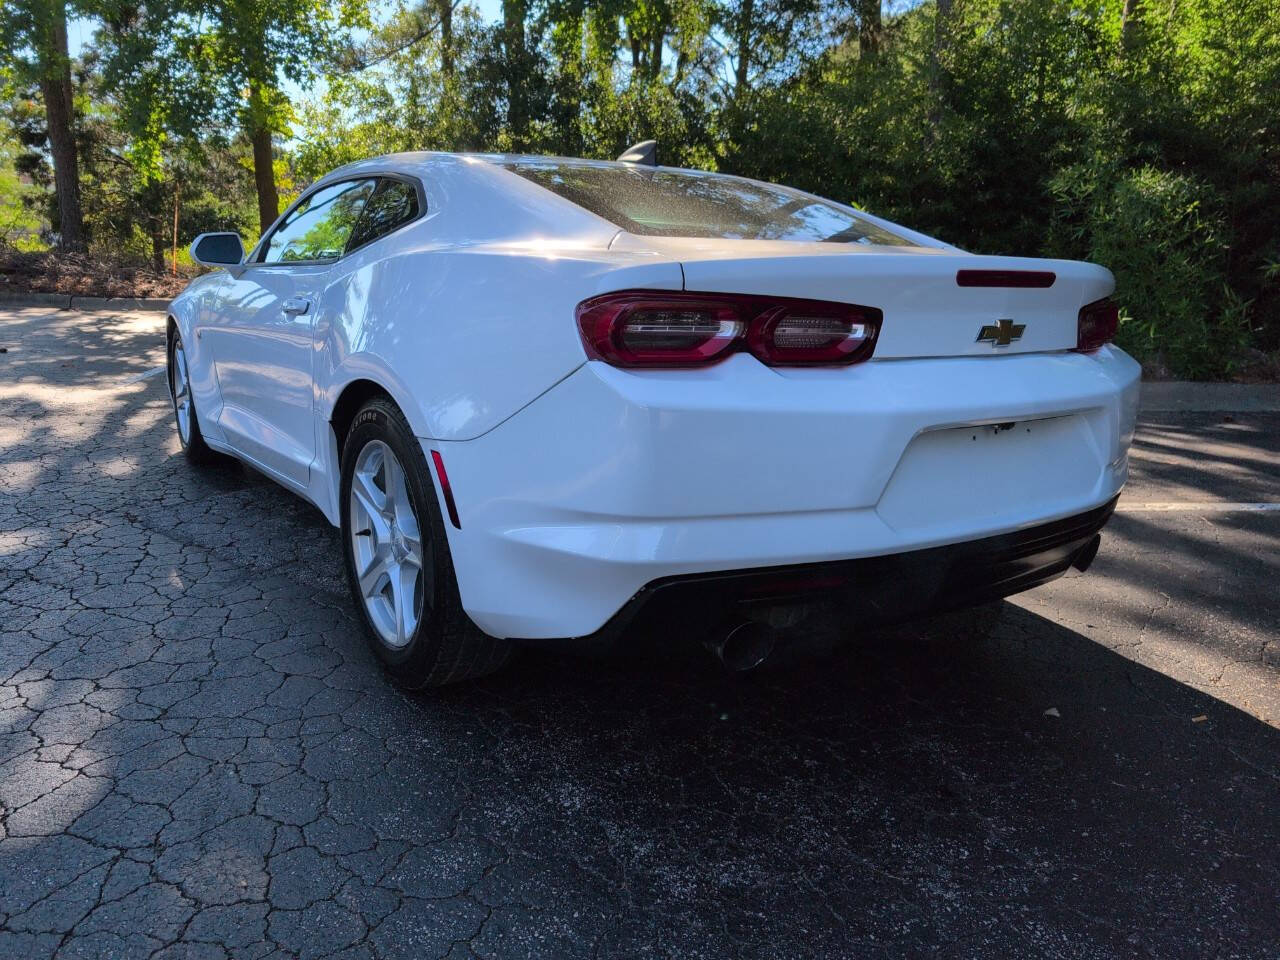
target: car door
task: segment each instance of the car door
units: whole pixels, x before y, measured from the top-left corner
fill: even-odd
[[[314,332],[317,305],[333,264],[343,255],[364,207],[377,185],[376,178],[365,177],[322,186],[303,197],[274,228],[243,267],[229,277],[221,289],[218,316],[204,328],[204,346],[211,351],[222,403],[218,421],[227,442],[248,459],[296,486],[305,487],[316,451],[313,390]]]

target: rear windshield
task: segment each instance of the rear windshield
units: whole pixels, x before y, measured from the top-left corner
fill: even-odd
[[[634,234],[654,236],[828,242],[896,246],[918,245],[864,218],[851,209],[800,191],[722,175],[642,166],[551,160],[523,160],[506,162],[503,166]]]

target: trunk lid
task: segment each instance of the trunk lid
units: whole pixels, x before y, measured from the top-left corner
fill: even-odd
[[[883,313],[883,324],[873,359],[913,358],[943,356],[982,356],[1070,350],[1076,346],[1078,310],[1084,305],[1107,296],[1115,289],[1111,272],[1097,265],[1075,261],[970,255],[948,247],[875,247],[844,244],[640,237],[621,233],[612,249],[647,250],[680,260],[687,290],[801,297],[844,302],[879,308]],[[1055,274],[1051,287],[961,286],[956,277],[959,271],[1047,271]],[[1009,282],[997,276],[986,282]]]

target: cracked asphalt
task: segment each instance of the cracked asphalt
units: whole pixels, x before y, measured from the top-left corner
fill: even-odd
[[[1280,413],[1145,413],[1130,484],[1094,567],[985,611],[867,635],[848,625],[843,649],[735,681],[702,657],[643,654],[591,661],[529,652],[493,679],[416,697],[390,688],[367,652],[342,582],[338,537],[313,508],[235,463],[195,471],[179,455],[162,377],[138,378],[163,361],[162,315],[27,309],[0,313],[0,566],[0,957],[1015,957],[1274,957],[1280,954],[1280,513],[1220,511],[1216,503],[1280,501]]]

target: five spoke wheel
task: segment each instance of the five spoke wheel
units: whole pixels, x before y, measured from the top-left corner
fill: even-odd
[[[404,468],[386,443],[371,439],[359,452],[351,482],[349,504],[351,546],[360,592],[369,617],[384,643],[396,649],[405,647],[411,640],[423,615],[423,606],[433,594],[432,569],[429,538],[425,548],[420,527],[406,483]]]
[[[450,554],[448,537],[424,449],[402,412],[389,398],[378,395],[364,402],[342,439],[340,502],[345,563],[353,598],[361,612],[372,650],[397,684],[411,690],[482,676],[501,667],[511,655],[511,644],[483,633],[464,611]]]
[[[184,445],[191,441],[191,402],[188,372],[185,351],[180,339],[177,339],[173,347],[172,370],[172,398],[180,437]]]
[[[188,460],[196,464],[206,464],[214,462],[216,455],[204,441],[192,391],[187,352],[181,336],[174,325],[170,330],[168,353],[168,381],[173,409],[181,447]]]

